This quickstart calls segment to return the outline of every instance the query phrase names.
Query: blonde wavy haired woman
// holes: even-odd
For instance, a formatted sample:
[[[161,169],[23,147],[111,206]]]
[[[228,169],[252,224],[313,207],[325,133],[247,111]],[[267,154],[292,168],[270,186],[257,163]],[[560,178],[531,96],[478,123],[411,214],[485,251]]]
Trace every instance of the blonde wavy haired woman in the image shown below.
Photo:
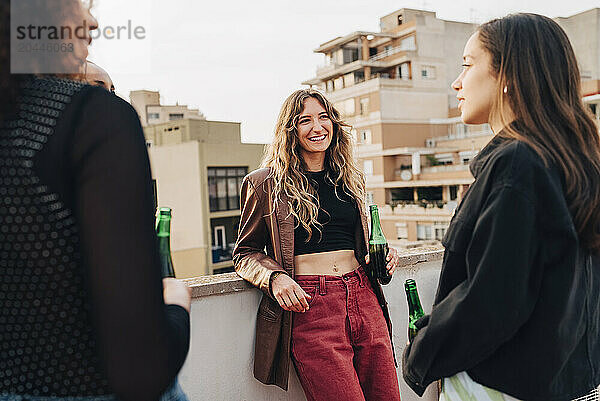
[[[276,126],[274,139],[267,151],[262,168],[251,173],[244,179],[241,192],[242,210],[239,235],[234,252],[234,265],[239,275],[264,292],[258,311],[254,370],[255,378],[266,384],[275,384],[287,391],[289,364],[292,360],[308,400],[400,400],[391,336],[391,325],[385,300],[379,283],[370,281],[365,273],[365,265],[368,261],[367,230],[364,203],[364,179],[353,158],[351,133],[333,106],[320,92],[311,89],[297,90],[284,101]],[[388,270],[392,275],[398,263],[398,253],[392,249],[388,256]]]

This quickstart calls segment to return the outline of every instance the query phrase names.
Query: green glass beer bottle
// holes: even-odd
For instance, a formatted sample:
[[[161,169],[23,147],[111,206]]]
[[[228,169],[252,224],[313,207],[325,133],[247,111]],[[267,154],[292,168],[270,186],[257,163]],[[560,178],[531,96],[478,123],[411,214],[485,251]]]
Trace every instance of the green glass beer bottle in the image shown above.
[[[157,212],[156,227],[156,232],[158,239],[159,254],[161,265],[162,278],[171,277],[175,277],[170,247],[170,238],[171,212],[171,208],[165,207],[160,207]]]
[[[392,277],[388,272],[386,268],[387,263],[386,258],[389,250],[387,242],[382,230],[379,217],[378,209],[376,205],[370,205],[371,223],[371,231],[369,241],[370,269],[373,278],[376,278],[380,283],[385,285],[389,283]]]
[[[411,279],[407,279],[405,282],[405,289],[407,300],[409,313],[408,322],[408,338],[411,342],[416,335],[418,331],[414,323],[419,319],[424,316],[424,313],[420,301],[415,280]]]

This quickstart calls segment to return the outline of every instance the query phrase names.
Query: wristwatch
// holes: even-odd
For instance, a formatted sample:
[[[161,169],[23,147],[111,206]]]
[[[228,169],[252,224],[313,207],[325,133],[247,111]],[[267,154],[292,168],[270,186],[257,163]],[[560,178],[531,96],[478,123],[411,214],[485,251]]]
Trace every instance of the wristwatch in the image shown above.
[[[269,290],[271,294],[272,295],[273,295],[272,288],[272,283],[276,277],[280,275],[281,274],[286,274],[282,271],[276,271],[272,273],[269,280]]]

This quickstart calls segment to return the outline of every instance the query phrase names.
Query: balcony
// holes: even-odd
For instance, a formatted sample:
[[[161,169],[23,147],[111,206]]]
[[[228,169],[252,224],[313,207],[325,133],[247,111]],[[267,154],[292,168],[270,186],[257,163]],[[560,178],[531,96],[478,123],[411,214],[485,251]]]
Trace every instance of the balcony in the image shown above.
[[[388,187],[432,186],[470,184],[473,178],[470,172],[468,164],[453,164],[449,165],[442,165],[427,167],[421,167],[420,173],[415,175],[411,169],[403,168],[399,168],[394,170],[393,180],[386,181],[386,184],[392,184]]]
[[[438,221],[449,222],[457,206],[457,201],[451,201],[446,202],[442,201],[428,201],[423,200],[419,201],[391,201],[389,205],[385,205],[380,212],[381,220],[421,221]]]
[[[242,280],[234,272],[215,276],[208,276],[185,280],[192,288],[193,297],[191,319],[192,329],[191,346],[187,360],[179,376],[180,381],[190,400],[220,400],[235,401],[246,400],[297,401],[306,400],[294,370],[291,368],[289,390],[285,392],[274,386],[266,386],[255,380],[252,373],[254,336],[257,311],[261,293]],[[401,258],[400,268],[389,285],[384,287],[394,325],[393,335],[395,351],[399,362],[407,339],[407,310],[403,284],[406,278],[413,278],[417,280],[422,303],[425,311],[430,312],[441,266],[443,251],[408,253]],[[431,385],[421,399],[404,384],[400,366],[397,371],[403,401],[435,401],[438,397],[436,385]]]
[[[413,51],[416,49],[410,49],[402,48],[401,46],[398,46],[385,50],[374,55],[369,58],[369,61],[378,61],[388,57],[399,53],[404,53],[405,55],[407,51]]]
[[[318,67],[317,68],[317,76],[322,76],[330,74],[338,68],[342,66],[343,65],[335,63],[331,63],[329,64],[325,64]]]

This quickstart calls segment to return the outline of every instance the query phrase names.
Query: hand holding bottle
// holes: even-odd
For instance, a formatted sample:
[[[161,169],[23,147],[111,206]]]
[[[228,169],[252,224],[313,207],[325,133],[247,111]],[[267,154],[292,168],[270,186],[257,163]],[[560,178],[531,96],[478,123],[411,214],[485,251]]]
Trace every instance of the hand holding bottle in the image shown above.
[[[388,254],[386,258],[387,263],[386,268],[389,274],[389,275],[393,275],[395,271],[399,264],[400,255],[398,251],[394,248],[389,248]],[[367,253],[365,257],[365,263],[369,265],[370,259],[369,254]]]
[[[184,283],[174,278],[163,278],[163,295],[165,304],[178,305],[182,307],[189,313],[191,306],[191,289]]]

